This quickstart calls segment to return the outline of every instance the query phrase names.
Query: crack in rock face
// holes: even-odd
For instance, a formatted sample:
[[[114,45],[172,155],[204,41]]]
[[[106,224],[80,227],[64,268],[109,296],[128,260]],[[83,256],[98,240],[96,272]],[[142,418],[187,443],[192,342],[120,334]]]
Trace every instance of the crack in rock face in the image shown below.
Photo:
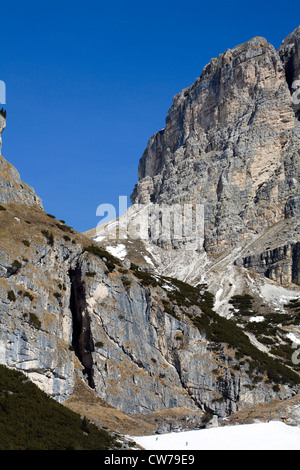
[[[94,345],[90,325],[91,320],[87,309],[87,305],[84,285],[82,281],[82,275],[80,266],[77,266],[74,270],[70,270],[69,274],[70,276],[71,286],[70,309],[72,313],[73,325],[73,330],[72,345],[74,348],[75,353],[84,367],[83,374],[87,376],[88,383],[91,388],[95,388],[93,377],[93,362],[92,353],[94,350]]]

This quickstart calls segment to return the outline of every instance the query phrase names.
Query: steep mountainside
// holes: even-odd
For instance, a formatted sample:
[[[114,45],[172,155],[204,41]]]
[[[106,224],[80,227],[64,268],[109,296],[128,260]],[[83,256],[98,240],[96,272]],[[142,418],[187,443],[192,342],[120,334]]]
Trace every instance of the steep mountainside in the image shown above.
[[[155,277],[133,265],[125,267],[120,261],[61,222],[43,212],[38,206],[30,208],[11,202],[0,211],[1,227],[5,227],[1,234],[1,270],[0,287],[1,309],[0,338],[0,363],[22,370],[47,393],[62,402],[72,396],[77,375],[101,398],[122,411],[133,414],[153,412],[157,410],[182,407],[193,412],[209,409],[223,416],[251,403],[271,400],[279,395],[283,398],[292,396],[298,388],[298,377],[282,364],[272,360],[252,346],[247,336],[233,323],[219,317],[212,311],[212,298],[204,285],[195,288],[170,278]]]
[[[299,35],[299,27],[283,44],[279,53],[262,38],[256,38],[212,60],[196,83],[175,97],[164,129],[151,139],[139,165],[139,182],[131,199],[141,206],[133,205],[121,220],[136,225],[143,210],[156,204],[199,203],[203,204],[205,219],[203,239],[193,240],[193,232],[182,240],[129,239],[124,233],[122,239],[111,240],[108,236],[119,221],[114,221],[103,229],[80,234],[43,210],[41,201],[32,189],[22,182],[17,171],[1,156],[0,165],[0,363],[22,371],[45,392],[74,409],[84,409],[79,395],[86,396],[94,411],[105,408],[134,416],[137,423],[146,422],[148,430],[159,416],[176,415],[189,427],[202,426],[201,416],[208,412],[224,417],[258,404],[269,403],[275,399],[292,399],[300,390],[299,364],[294,358],[293,340],[299,338],[298,236],[297,221],[299,125],[285,66],[297,70],[296,54]],[[0,135],[5,127],[5,116],[0,114]]]

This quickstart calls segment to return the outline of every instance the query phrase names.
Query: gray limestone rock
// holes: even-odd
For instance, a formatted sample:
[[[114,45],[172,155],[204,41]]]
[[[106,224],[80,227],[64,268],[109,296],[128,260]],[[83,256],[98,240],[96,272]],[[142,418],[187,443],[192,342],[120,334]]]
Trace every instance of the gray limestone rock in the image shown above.
[[[241,241],[250,240],[280,220],[297,214],[297,200],[299,193],[299,124],[286,77],[287,55],[293,63],[293,75],[298,69],[298,28],[277,52],[264,38],[257,37],[220,55],[210,61],[194,84],[176,95],[167,116],[165,129],[157,133],[151,138],[139,164],[139,180],[132,195],[132,203],[179,204],[187,203],[204,205],[204,223],[205,229],[204,246],[207,253],[214,254],[239,245]]]
[[[99,244],[67,227],[62,227],[43,211],[41,202],[32,189],[22,182],[16,169],[0,156],[0,203],[4,206],[0,212],[2,230],[0,240],[0,363],[21,370],[51,396],[62,402],[72,395],[76,376],[81,377],[97,396],[128,414],[144,414],[159,410],[181,408],[193,412],[209,410],[222,418],[244,407],[290,397],[300,391],[296,380],[270,378],[263,367],[272,360],[270,356],[263,356],[238,326],[219,317],[209,304],[209,294],[200,304],[200,291],[190,291],[191,287],[176,284],[172,279],[159,277],[154,267],[143,270],[128,259],[119,262]],[[209,256],[255,241],[247,256],[241,256],[237,262],[240,267],[252,268],[270,278],[282,283],[289,282],[299,284],[299,233],[295,223],[299,213],[299,158],[300,126],[287,77],[291,66],[293,80],[298,69],[298,29],[283,44],[279,52],[263,38],[257,37],[212,59],[194,84],[177,95],[167,116],[165,128],[151,138],[139,165],[139,181],[131,199],[136,204],[205,204],[204,249]],[[198,252],[191,251],[183,261],[191,271],[198,261]],[[165,250],[166,266],[173,268],[173,257]],[[277,224],[279,228],[268,247],[271,234],[267,230]],[[0,114],[0,135],[5,127],[5,118]],[[271,365],[279,375],[282,370],[276,362]],[[173,247],[180,256],[182,246],[179,242]],[[221,267],[222,258],[216,269],[225,277]],[[288,243],[293,225],[293,239]],[[168,247],[168,242],[161,240],[162,246]]]

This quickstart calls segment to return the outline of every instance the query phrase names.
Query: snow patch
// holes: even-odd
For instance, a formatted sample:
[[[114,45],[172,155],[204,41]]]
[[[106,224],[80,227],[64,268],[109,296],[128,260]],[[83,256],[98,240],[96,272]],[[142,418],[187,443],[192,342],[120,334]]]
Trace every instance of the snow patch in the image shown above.
[[[175,290],[177,289],[173,286],[169,284],[163,284],[162,287],[163,288],[168,291],[170,291],[170,292]]]
[[[146,262],[154,267],[154,265],[150,257],[146,255],[144,255],[144,258]]]
[[[300,292],[297,290],[292,291],[282,286],[272,284],[265,279],[264,284],[260,286],[260,290],[262,298],[264,298],[266,302],[273,303],[273,304],[277,303],[276,307],[282,309],[290,300],[298,297]]]
[[[97,242],[100,242],[104,240],[105,238],[105,236],[99,236],[93,239]]]
[[[278,421],[272,421],[268,423],[260,423],[231,426],[227,426],[216,428],[158,435],[137,437],[133,438],[137,444],[141,445],[145,450],[207,450],[300,450],[300,428],[290,426]]]
[[[106,249],[108,252],[117,258],[124,260],[127,254],[127,252],[126,248],[124,244],[120,244],[116,246],[107,246]]]
[[[291,332],[286,335],[288,339],[289,339],[295,344],[300,344],[300,339],[297,337]]]
[[[254,317],[249,317],[249,322],[261,322],[265,320],[264,316],[252,316]]]

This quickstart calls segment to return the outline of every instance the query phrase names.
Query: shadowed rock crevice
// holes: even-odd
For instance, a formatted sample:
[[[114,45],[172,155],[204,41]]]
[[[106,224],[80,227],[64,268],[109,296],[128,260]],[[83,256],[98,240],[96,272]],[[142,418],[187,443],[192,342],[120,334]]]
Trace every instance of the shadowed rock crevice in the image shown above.
[[[72,343],[73,348],[76,355],[84,367],[83,372],[86,375],[88,384],[91,388],[95,388],[93,376],[93,362],[92,353],[94,350],[94,344],[91,332],[90,323],[91,321],[86,309],[87,304],[86,303],[84,283],[82,282],[81,275],[81,266],[76,266],[75,270],[70,270],[69,273],[71,284],[70,309],[72,313],[73,326]]]

